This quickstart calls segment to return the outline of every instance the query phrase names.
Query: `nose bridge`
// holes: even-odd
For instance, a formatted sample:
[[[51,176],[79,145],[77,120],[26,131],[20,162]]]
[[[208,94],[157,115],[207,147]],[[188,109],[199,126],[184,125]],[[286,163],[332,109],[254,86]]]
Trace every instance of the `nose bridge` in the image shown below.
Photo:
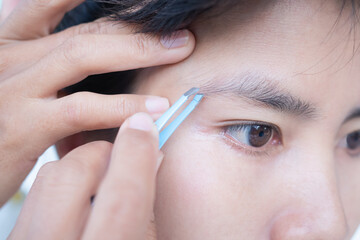
[[[283,178],[287,192],[287,196],[285,202],[274,221],[273,227],[271,233],[271,239],[312,239],[343,240],[347,232],[347,225],[337,185],[337,181],[333,153],[324,149],[324,146],[312,146],[311,150],[303,150],[299,149],[291,158],[286,157],[287,161],[292,161],[291,167]]]

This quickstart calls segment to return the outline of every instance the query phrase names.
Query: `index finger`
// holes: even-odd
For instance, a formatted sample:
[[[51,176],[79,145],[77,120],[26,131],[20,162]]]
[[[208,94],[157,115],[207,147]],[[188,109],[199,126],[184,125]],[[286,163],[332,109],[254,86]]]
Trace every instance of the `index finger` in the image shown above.
[[[24,87],[23,91],[33,97],[46,97],[51,96],[59,90],[76,83],[80,81],[89,75],[128,70],[155,66],[174,63],[181,61],[190,55],[194,49],[195,43],[194,36],[187,30],[182,30],[175,33],[169,38],[150,37],[144,34],[116,35],[99,35],[93,34],[79,35],[70,39],[39,61],[33,66],[27,70],[17,75],[16,80],[11,82],[13,84]],[[27,86],[33,86],[30,90]]]
[[[109,169],[99,189],[98,194],[95,199],[95,204],[86,228],[84,235],[84,239],[106,239],[116,235],[118,239],[125,239],[129,240],[140,239],[145,239],[146,233],[152,210],[155,188],[155,183],[157,163],[159,156],[157,131],[151,118],[147,115],[139,112],[125,122],[120,131],[114,145],[112,155],[110,162]]]

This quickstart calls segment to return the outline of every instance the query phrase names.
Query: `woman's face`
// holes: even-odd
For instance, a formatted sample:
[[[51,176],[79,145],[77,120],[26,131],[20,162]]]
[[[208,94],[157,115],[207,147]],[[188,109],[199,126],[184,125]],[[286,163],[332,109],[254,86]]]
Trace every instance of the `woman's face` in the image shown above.
[[[191,87],[199,87],[206,96],[195,110],[164,146],[165,157],[158,176],[157,196],[155,210],[159,239],[166,239],[327,239],[350,239],[360,221],[360,55],[354,52],[360,43],[356,24],[352,26],[351,10],[346,7],[341,14],[336,1],[282,1],[264,6],[259,5],[248,11],[237,9],[210,20],[197,22],[193,29],[197,38],[197,48],[192,56],[180,64],[145,70],[140,75],[137,88],[137,93],[156,94],[167,97],[173,102]]]

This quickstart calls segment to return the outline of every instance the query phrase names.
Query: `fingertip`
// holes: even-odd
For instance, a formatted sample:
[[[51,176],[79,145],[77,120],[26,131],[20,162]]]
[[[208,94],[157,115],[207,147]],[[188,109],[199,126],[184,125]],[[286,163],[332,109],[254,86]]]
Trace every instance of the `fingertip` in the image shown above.
[[[170,35],[162,36],[160,40],[160,41],[164,48],[170,49],[186,47],[190,39],[190,32],[187,30],[180,30],[175,32]]]
[[[170,35],[162,36],[160,39],[161,45],[166,49],[171,51],[172,52],[177,52],[180,59],[182,59],[188,57],[193,51],[195,47],[195,38],[194,34],[190,31],[186,29],[182,30],[180,30],[175,32]]]
[[[120,129],[120,132],[122,132],[126,129],[131,129],[150,133],[154,136],[157,137],[158,135],[158,131],[152,117],[149,114],[141,112],[133,115],[126,120],[122,125]]]
[[[151,114],[157,114],[165,112],[169,107],[170,106],[169,101],[168,99],[160,97],[152,96],[154,97],[148,97],[146,100],[145,104],[147,111]]]

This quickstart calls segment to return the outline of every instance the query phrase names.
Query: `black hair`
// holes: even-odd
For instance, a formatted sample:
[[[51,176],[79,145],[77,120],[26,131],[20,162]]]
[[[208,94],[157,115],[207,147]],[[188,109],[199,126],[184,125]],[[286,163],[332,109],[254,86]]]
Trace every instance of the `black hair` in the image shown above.
[[[55,30],[57,32],[76,25],[93,21],[101,17],[107,17],[115,22],[124,22],[133,25],[137,32],[154,34],[159,35],[168,35],[177,30],[188,27],[194,20],[204,13],[206,13],[213,9],[224,9],[232,4],[238,3],[245,0],[157,0],[153,1],[145,0],[86,0],[85,2],[66,14]],[[127,93],[131,92],[131,85],[132,81],[136,75],[135,71],[124,71],[90,76],[80,82],[65,89],[67,93],[83,91],[88,91],[105,94],[112,94]]]
[[[136,27],[137,32],[166,35],[183,28],[187,28],[192,22],[204,14],[211,13],[215,14],[220,12],[215,10],[225,11],[235,5],[244,4],[250,5],[263,1],[260,0],[163,0],[86,0],[84,3],[66,14],[56,30],[59,31],[81,23],[90,22],[98,18],[106,16],[115,21],[119,21],[131,24]],[[135,75],[135,71],[127,71],[123,72],[111,73],[91,76],[79,83],[65,89],[70,93],[80,91],[89,91],[106,94],[127,93],[130,91],[131,82]],[[338,0],[341,8],[340,15],[347,4],[352,5],[354,19],[358,22],[358,10],[360,6],[360,0]],[[276,0],[264,0],[268,2]]]

